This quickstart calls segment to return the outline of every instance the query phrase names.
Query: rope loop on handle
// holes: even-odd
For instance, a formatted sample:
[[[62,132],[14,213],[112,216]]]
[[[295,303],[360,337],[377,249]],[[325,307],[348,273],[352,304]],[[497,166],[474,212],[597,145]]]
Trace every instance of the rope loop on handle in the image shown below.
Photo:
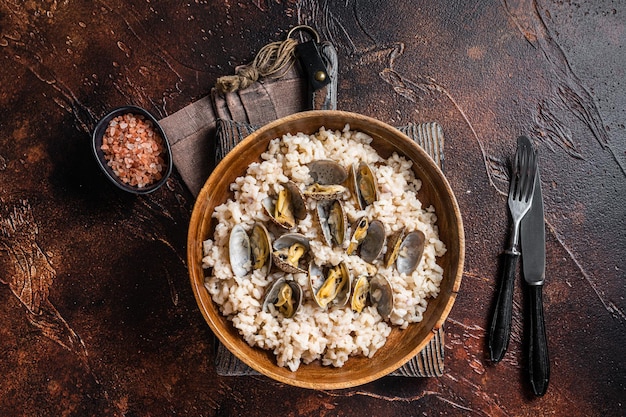
[[[307,33],[315,39],[316,43],[320,43],[320,37],[317,31],[311,27],[306,25],[298,25],[290,30],[285,40],[281,41],[271,42],[260,49],[252,62],[237,69],[236,74],[234,75],[223,76],[218,78],[215,86],[218,91],[223,94],[245,89],[261,78],[267,78],[278,79],[285,75],[292,67],[296,61],[295,48],[299,42],[291,36],[298,31],[302,31]]]

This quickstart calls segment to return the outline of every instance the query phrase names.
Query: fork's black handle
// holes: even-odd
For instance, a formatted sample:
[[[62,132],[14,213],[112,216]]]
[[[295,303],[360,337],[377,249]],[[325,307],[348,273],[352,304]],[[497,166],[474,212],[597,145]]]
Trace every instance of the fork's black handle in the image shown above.
[[[504,253],[504,268],[497,297],[497,301],[491,323],[488,343],[490,352],[491,361],[497,363],[502,359],[508,347],[511,330],[512,315],[513,293],[516,270],[516,268],[520,254],[514,247]]]
[[[530,310],[530,328],[529,335],[530,339],[529,348],[529,361],[528,361],[530,381],[534,394],[538,396],[543,396],[546,392],[548,386],[550,373],[550,367],[543,310],[542,289],[542,285],[528,285]]]

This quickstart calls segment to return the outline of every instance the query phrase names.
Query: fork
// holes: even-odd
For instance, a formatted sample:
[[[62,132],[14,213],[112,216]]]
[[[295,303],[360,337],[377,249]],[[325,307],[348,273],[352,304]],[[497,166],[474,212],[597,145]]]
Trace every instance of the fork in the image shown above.
[[[528,211],[531,205],[534,189],[534,179],[537,166],[536,156],[529,138],[521,136],[518,140],[509,188],[508,204],[512,219],[512,224],[508,249],[504,253],[503,273],[501,278],[497,301],[491,323],[488,344],[490,352],[491,361],[497,363],[503,358],[508,346],[511,330],[513,293],[517,264],[521,254],[519,250],[519,232],[521,220]]]

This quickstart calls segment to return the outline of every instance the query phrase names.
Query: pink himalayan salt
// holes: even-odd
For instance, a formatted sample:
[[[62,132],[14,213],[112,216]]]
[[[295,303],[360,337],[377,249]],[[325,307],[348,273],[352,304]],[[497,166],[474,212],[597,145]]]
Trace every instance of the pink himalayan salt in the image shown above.
[[[113,171],[124,183],[141,188],[149,185],[161,179],[165,171],[166,167],[163,155],[165,151],[163,138],[154,130],[153,123],[142,115],[127,114],[113,118],[105,131],[101,147],[106,161]]]

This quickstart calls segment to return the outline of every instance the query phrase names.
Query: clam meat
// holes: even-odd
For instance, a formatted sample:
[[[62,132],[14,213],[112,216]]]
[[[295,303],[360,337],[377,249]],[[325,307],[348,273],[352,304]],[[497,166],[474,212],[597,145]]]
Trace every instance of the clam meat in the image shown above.
[[[276,310],[285,318],[292,318],[300,308],[302,303],[303,293],[302,288],[294,281],[288,281],[283,277],[274,282],[267,291],[263,301],[263,311],[269,312],[269,305],[273,305]]]
[[[348,255],[353,255],[361,243],[365,238],[368,232],[368,228],[369,222],[366,217],[362,217],[355,223],[354,230],[351,237],[348,247],[346,251]]]
[[[403,240],[406,233],[406,229],[402,228],[389,238],[389,244],[384,259],[384,264],[387,268],[394,264],[399,254],[401,244]]]
[[[316,303],[323,309],[327,308],[330,303],[335,304],[341,307],[345,305],[349,299],[351,282],[349,272],[345,263],[341,262],[340,264],[329,268],[324,281],[319,288],[315,288],[316,284],[310,276],[312,289]]]
[[[337,184],[332,184],[326,185],[315,183],[305,188],[304,195],[309,197],[315,200],[326,200],[337,199],[341,197],[347,190],[345,186]]]
[[[301,191],[297,184],[292,181],[287,181],[286,183],[282,184],[284,188],[289,191],[291,209],[296,220],[302,220],[306,217],[307,213],[307,208]]]
[[[282,270],[289,273],[306,273],[306,270],[301,267],[301,264],[305,256],[309,252],[310,248],[308,239],[303,235],[296,233],[286,233],[275,240],[273,246],[272,258],[276,266]]]
[[[271,268],[271,241],[269,233],[263,224],[259,223],[255,223],[250,234],[250,242],[252,267],[256,270],[260,269],[267,265],[268,266],[267,273]]]
[[[275,204],[274,211],[274,218],[279,224],[283,224],[291,228],[295,227],[295,218],[291,204],[291,195],[288,189],[284,188],[279,193]]]
[[[352,166],[352,174],[353,186],[357,202],[360,209],[363,210],[369,205],[378,200],[378,189],[376,179],[370,166],[366,163],[362,161],[358,165],[354,164]]]
[[[262,204],[266,213],[274,223],[287,230],[293,229],[296,225],[296,220],[303,220],[306,216],[306,206],[302,195],[297,185],[290,180],[286,183],[282,184],[282,188],[279,192],[275,200],[270,197],[265,198]]]
[[[366,305],[370,287],[368,277],[365,275],[361,275],[355,282],[351,298],[351,307],[354,312],[360,313]]]

